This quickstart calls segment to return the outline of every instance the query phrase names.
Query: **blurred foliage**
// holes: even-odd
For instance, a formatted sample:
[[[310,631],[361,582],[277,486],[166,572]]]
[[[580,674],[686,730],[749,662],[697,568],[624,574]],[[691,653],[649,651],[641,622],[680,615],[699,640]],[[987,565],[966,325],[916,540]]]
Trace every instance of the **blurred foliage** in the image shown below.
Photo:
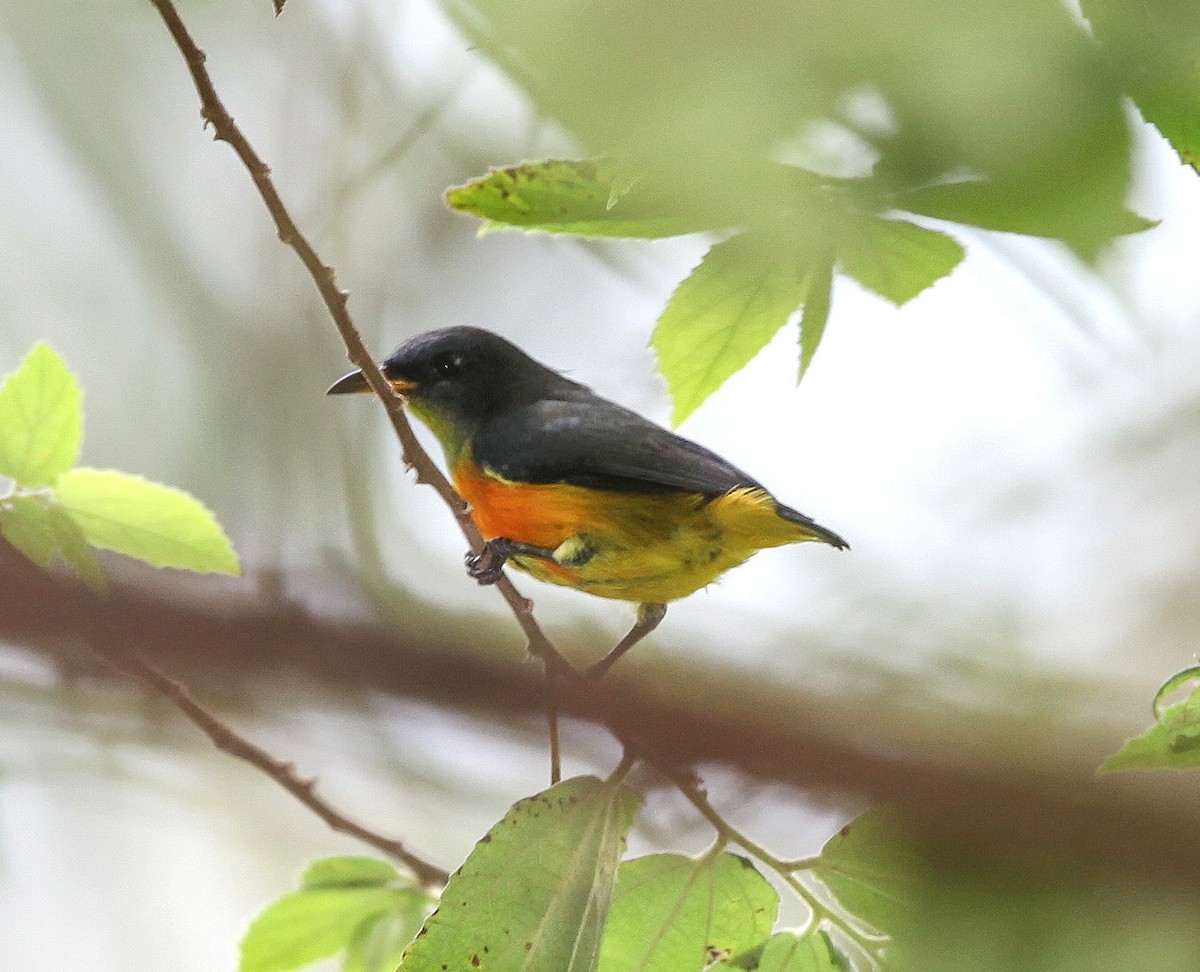
[[[1090,260],[1116,235],[1149,226],[1126,211],[1132,139],[1122,109],[1123,88],[1082,27],[1056,0],[1008,0],[1004,3],[877,0],[850,5],[774,0],[756,4],[643,2],[568,5],[542,0],[518,6],[482,0],[447,0],[456,22],[598,161],[582,163],[544,162],[502,169],[448,194],[450,205],[502,225],[584,235],[657,236],[700,229],[740,232],[738,250],[715,248],[676,292],[659,321],[654,343],[681,422],[802,308],[800,370],[803,375],[824,333],[833,266],[899,305],[950,272],[963,257],[962,247],[938,232],[878,215],[897,210],[972,226],[1055,238]],[[820,171],[819,132],[840,131],[857,148],[836,161],[858,178]],[[1185,60],[1169,80],[1177,85],[1192,68]]]
[[[239,561],[226,534],[207,507],[187,493],[125,473],[76,467],[82,444],[82,395],[77,380],[51,346],[39,342],[0,386],[0,475],[12,479],[12,489],[0,495],[0,535],[42,568],[60,560],[95,588],[104,586],[93,547],[116,551],[160,567],[167,566],[202,572],[240,573]]]
[[[949,6],[940,0],[888,0],[832,5],[811,0],[768,0],[750,5],[709,0],[689,4],[627,0],[602,4],[565,4],[543,0],[518,5],[482,0],[449,0],[447,10],[485,54],[507,70],[543,110],[578,138],[589,154],[615,156],[631,173],[648,173],[642,192],[661,201],[664,211],[695,214],[706,227],[774,225],[781,208],[816,236],[833,227],[807,184],[779,162],[789,149],[802,148],[814,121],[832,121],[857,136],[872,164],[873,187],[880,193],[903,192],[949,179],[983,177],[991,187],[985,204],[1024,213],[1086,253],[1094,253],[1125,221],[1123,205],[1129,179],[1129,133],[1121,109],[1121,91],[1076,20],[1055,0],[970,1]],[[880,110],[862,109],[864,99]]]
[[[845,904],[891,935],[884,968],[925,972],[997,972],[1001,970],[1052,970],[1056,972],[1125,972],[1134,968],[1182,972],[1200,967],[1200,942],[1185,930],[1194,927],[1196,907],[1188,892],[1079,860],[1055,860],[1039,854],[1002,856],[922,836],[918,824],[874,812],[852,823],[826,846],[817,869]]]
[[[1144,117],[1158,128],[1176,150],[1181,160],[1200,170],[1200,19],[1191,0],[1149,0],[1135,4],[1117,0],[1081,0],[1082,9],[1111,65],[1116,71],[1123,90],[1133,99]]]
[[[388,862],[371,857],[322,858],[309,865],[301,879],[301,889],[276,900],[253,921],[241,945],[239,972],[287,972],[343,951],[346,972],[391,972],[433,905],[433,899]]]

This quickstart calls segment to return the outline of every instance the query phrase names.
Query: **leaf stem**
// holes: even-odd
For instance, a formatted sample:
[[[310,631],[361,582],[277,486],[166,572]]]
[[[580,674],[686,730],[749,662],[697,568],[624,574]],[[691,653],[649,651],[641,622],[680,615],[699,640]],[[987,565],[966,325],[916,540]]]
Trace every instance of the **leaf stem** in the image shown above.
[[[801,882],[794,873],[797,864],[811,867],[816,858],[788,862],[778,857],[730,824],[712,805],[698,781],[692,775],[655,763],[655,767],[669,779],[705,820],[713,826],[722,842],[735,844],[776,872],[811,912],[811,922],[814,927],[825,922],[839,930],[874,967],[880,966],[879,949],[887,939],[877,939],[858,926],[847,913],[827,903],[814,891]]]

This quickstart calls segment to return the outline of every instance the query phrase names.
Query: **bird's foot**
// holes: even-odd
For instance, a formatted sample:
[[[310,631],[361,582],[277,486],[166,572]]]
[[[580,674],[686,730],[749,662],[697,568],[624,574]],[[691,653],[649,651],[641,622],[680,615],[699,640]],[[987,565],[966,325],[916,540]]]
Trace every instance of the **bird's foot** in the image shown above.
[[[493,542],[488,542],[480,554],[468,552],[465,557],[465,563],[468,575],[474,579],[481,585],[492,585],[498,582],[503,575],[503,568],[507,560],[507,554],[497,549]]]
[[[468,574],[482,585],[491,585],[499,581],[503,574],[503,569],[508,559],[515,556],[534,557],[549,560],[554,560],[554,551],[502,537],[487,541],[479,555],[469,552],[464,559]]]

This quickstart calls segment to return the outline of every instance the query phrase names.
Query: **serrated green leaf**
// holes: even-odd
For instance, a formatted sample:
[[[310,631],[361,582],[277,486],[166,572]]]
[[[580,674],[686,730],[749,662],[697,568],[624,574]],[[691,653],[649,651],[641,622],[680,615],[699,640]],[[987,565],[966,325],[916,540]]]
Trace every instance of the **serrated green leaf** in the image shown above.
[[[824,260],[815,265],[809,278],[808,288],[800,323],[800,354],[797,381],[801,380],[808,369],[822,338],[831,308],[832,289],[834,268],[831,260]]]
[[[794,932],[782,932],[770,937],[756,967],[756,972],[851,972],[852,967],[848,959],[833,943],[824,930],[818,929],[801,935]]]
[[[1143,734],[1126,742],[1123,747],[1100,766],[1099,772],[1139,769],[1172,769],[1180,771],[1200,767],[1200,684],[1187,699],[1173,705],[1162,707],[1156,724]],[[1189,679],[1196,677],[1196,670],[1192,669],[1169,680],[1164,689],[1174,691]]]
[[[712,962],[743,953],[767,937],[774,923],[779,903],[778,894],[748,859],[730,854],[695,858],[671,854],[658,854],[627,861],[620,866],[598,965],[600,972],[700,972]]]
[[[353,887],[390,886],[405,880],[403,876],[388,860],[366,856],[337,856],[319,859],[312,862],[305,871],[301,880],[302,889],[341,887]]]
[[[736,236],[711,248],[691,274],[676,288],[654,330],[652,345],[658,356],[659,369],[666,380],[674,403],[673,422],[678,425],[727,379],[746,365],[772,338],[804,301],[806,274],[784,256],[775,258],[744,236]]]
[[[905,303],[951,272],[964,258],[965,250],[958,242],[946,234],[919,226],[906,220],[868,216],[858,221],[855,232],[846,235],[838,254],[842,270],[869,290],[899,306]]]
[[[210,511],[201,503],[183,491],[148,481],[140,477],[115,471],[77,468],[61,476],[55,486],[56,500],[78,524],[90,544],[143,560],[155,566],[168,566],[200,572],[240,573],[238,561],[227,537]]]
[[[519,801],[479,843],[443,891],[438,909],[428,919],[400,965],[404,972],[551,972],[592,972],[595,968],[618,861],[636,811],[637,797],[627,788],[586,776],[565,781],[535,796]]]
[[[880,811],[872,811],[861,816],[844,827],[824,845],[817,863],[810,872],[830,889],[844,908],[863,922],[885,933],[890,933],[910,918],[914,876],[924,873],[926,864],[887,814]]]
[[[1082,0],[1081,6],[1103,51],[1121,76],[1122,83],[1144,117],[1166,137],[1183,162],[1200,171],[1200,22],[1194,0],[1145,0],[1136,4],[1123,0]]]
[[[303,966],[347,948],[356,930],[363,922],[387,911],[394,903],[398,892],[389,888],[324,888],[301,891],[286,895],[272,904],[254,920],[242,942],[239,972],[283,972]]]
[[[75,521],[49,497],[41,495],[30,496],[14,495],[0,502],[0,532],[8,542],[41,567],[48,568],[57,556],[70,567],[93,589],[100,590],[104,588],[103,576],[95,555]]]
[[[38,342],[0,388],[0,474],[9,477],[24,487],[35,488],[49,485],[77,462],[82,438],[81,392],[78,383],[61,358],[48,344]]]
[[[638,179],[611,159],[575,161],[555,160],[528,162],[506,168],[490,170],[487,175],[446,191],[446,201],[453,209],[479,217],[494,226],[587,236],[639,238],[660,238],[707,228],[696,220],[648,210],[639,201],[637,194],[631,191]]]
[[[413,939],[431,906],[429,897],[415,890],[406,894],[388,911],[359,925],[351,938],[343,964],[343,972],[393,972],[401,962],[405,949]]]

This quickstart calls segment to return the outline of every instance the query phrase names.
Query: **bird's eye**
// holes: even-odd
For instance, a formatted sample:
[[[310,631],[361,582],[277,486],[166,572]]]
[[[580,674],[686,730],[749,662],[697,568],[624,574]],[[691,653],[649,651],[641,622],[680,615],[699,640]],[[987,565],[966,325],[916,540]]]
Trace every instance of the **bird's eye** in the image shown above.
[[[432,364],[432,371],[438,378],[452,378],[461,373],[465,362],[461,355],[453,353],[440,356]]]

